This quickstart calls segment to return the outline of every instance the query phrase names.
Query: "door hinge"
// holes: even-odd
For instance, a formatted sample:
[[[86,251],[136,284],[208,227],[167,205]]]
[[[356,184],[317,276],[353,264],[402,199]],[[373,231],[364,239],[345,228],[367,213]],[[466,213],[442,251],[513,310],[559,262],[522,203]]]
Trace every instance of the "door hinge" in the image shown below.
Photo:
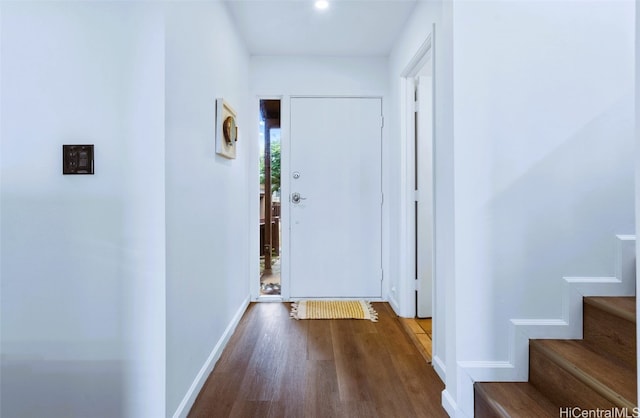
[[[381,115],[381,128],[385,127],[384,126],[384,116]]]
[[[419,284],[420,282],[418,278],[417,277],[414,281],[414,289],[415,291],[419,291]]]
[[[384,279],[384,272],[381,268],[380,273],[380,281],[383,281]]]
[[[384,195],[382,192],[380,195],[380,203],[381,205],[384,204]]]
[[[419,101],[415,101],[414,104],[414,113],[418,113],[419,111]]]
[[[414,190],[414,195],[413,197],[415,202],[419,202],[420,195],[419,194],[419,190]]]

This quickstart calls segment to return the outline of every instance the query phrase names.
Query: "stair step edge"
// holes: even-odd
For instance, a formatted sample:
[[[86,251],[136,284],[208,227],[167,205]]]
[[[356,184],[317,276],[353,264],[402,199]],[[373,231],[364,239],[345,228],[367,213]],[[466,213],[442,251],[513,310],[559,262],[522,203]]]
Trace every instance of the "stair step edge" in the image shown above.
[[[626,407],[631,410],[636,407],[633,401],[626,398],[616,391],[608,387],[596,378],[587,372],[581,369],[580,367],[564,357],[558,352],[543,342],[546,341],[559,341],[557,340],[531,340],[530,344],[534,345],[541,351],[554,363],[593,390],[616,405],[622,407]],[[591,351],[586,348],[583,349]]]
[[[510,418],[509,413],[508,415],[504,409],[505,408],[497,407],[494,398],[486,391],[486,387],[482,383],[486,382],[476,382],[474,385],[474,391],[479,397],[483,398],[487,406],[498,416],[502,418]]]
[[[584,297],[583,302],[613,315],[634,323],[636,322],[635,297]]]
[[[515,405],[517,411],[512,411],[518,413],[517,417],[522,417],[522,407],[526,407],[531,416],[537,417],[546,414],[554,414],[558,411],[558,406],[554,404],[541,392],[528,382],[477,382],[474,386],[476,391],[497,415],[504,418],[511,418],[516,416],[509,413],[511,408],[508,404],[513,405],[513,399],[527,399],[523,402],[520,402]],[[512,395],[506,402],[495,389],[497,386],[502,388],[502,396],[508,392]],[[508,387],[508,390],[503,390]]]

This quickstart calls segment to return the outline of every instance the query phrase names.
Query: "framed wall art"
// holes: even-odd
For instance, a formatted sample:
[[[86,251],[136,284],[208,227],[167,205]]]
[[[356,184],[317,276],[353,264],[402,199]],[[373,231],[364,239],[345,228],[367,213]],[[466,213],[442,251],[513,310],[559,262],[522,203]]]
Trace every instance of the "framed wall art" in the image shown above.
[[[232,159],[236,159],[236,152],[238,137],[238,129],[236,123],[237,114],[229,104],[223,99],[216,99],[216,153],[226,158]]]

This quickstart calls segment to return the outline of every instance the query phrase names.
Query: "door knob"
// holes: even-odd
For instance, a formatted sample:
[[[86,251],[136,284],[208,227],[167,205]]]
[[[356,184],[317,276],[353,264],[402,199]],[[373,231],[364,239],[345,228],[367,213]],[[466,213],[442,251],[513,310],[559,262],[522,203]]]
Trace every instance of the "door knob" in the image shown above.
[[[306,198],[302,197],[301,197],[300,193],[296,192],[293,192],[291,196],[291,202],[295,204],[301,203],[299,202],[302,200],[306,200]]]

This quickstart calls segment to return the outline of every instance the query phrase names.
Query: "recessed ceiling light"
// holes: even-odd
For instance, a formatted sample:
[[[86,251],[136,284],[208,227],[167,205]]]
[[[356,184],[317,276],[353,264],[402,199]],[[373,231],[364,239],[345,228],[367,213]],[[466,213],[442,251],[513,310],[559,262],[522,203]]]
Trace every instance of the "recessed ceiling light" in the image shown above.
[[[315,8],[319,10],[324,10],[328,8],[329,6],[329,2],[326,0],[317,0],[314,5],[315,5]]]

